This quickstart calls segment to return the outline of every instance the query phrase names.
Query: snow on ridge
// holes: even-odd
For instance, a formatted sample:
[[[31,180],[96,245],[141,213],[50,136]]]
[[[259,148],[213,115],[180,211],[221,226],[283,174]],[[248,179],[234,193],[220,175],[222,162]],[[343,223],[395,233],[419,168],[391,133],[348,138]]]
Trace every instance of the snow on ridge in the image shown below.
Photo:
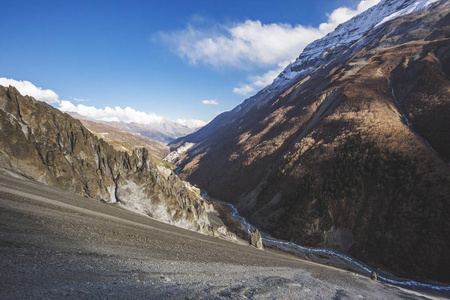
[[[299,66],[306,62],[326,57],[328,53],[332,52],[341,47],[350,47],[362,38],[372,29],[386,22],[398,17],[414,12],[425,9],[431,4],[440,0],[384,0],[349,20],[339,25],[335,30],[324,37],[309,44],[304,50],[299,57],[290,67],[294,67]]]
[[[191,129],[197,129],[202,127],[209,123],[202,120],[190,119],[178,119],[174,122],[186,127],[187,127]]]
[[[440,0],[419,0],[417,1],[416,1],[412,4],[401,10],[397,11],[386,17],[380,22],[376,25],[374,26],[376,27],[400,16],[409,14],[418,11],[422,10],[426,8],[430,5]]]
[[[294,62],[290,64],[276,77],[272,83],[233,109],[232,112],[236,113],[257,103],[258,108],[262,107],[267,101],[297,80],[307,77],[312,72],[331,54],[338,54],[350,48],[359,46],[361,42],[368,43],[363,38],[371,30],[385,22],[398,17],[427,8],[431,4],[440,0],[383,0],[349,20],[339,25],[335,30],[324,37],[313,42],[306,46],[301,54]]]
[[[255,95],[249,98],[232,110],[236,113],[252,104],[257,102],[260,108],[277,93],[281,91],[293,82],[301,77],[306,77],[314,70],[316,65],[322,60],[326,58],[329,54],[340,50],[341,46],[347,46],[363,37],[366,33],[383,19],[398,10],[400,6],[415,0],[399,0],[395,1],[389,0],[384,0],[349,20],[339,25],[335,30],[324,37],[313,42],[306,46],[303,51],[297,59],[286,67],[274,80],[270,85],[260,91]]]
[[[317,65],[329,55],[335,52],[341,51],[342,47],[350,48],[358,42],[372,29],[388,21],[401,16],[427,8],[431,4],[440,0],[383,0],[376,5],[359,14],[348,21],[341,24],[332,32],[324,37],[313,42],[307,46],[296,60],[285,68],[273,82],[272,84],[267,87],[265,93],[257,93],[261,95],[258,100],[262,106],[266,99],[275,92],[279,91],[295,80],[302,76],[305,77],[313,71]],[[255,98],[252,102],[257,101]],[[270,91],[269,96],[267,92]]]
[[[307,46],[297,60],[291,66],[296,66],[300,65],[306,61],[317,59],[325,52],[339,48],[341,46],[350,46],[353,42],[357,41],[379,23],[387,16],[391,15],[404,5],[408,5],[414,2],[416,0],[399,0],[395,1],[389,0],[385,0],[354,17],[348,21],[339,25],[335,30],[327,35],[323,38],[315,41]]]

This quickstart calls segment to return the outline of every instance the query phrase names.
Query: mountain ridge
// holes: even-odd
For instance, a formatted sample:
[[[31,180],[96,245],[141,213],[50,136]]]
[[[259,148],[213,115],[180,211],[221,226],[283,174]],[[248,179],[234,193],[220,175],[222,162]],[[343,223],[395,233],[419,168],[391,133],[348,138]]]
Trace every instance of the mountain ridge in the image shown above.
[[[105,122],[89,119],[75,113],[68,113],[73,117],[81,121],[84,126],[98,137],[102,138],[114,147],[117,151],[127,151],[130,155],[134,148],[143,147],[147,148],[152,156],[162,159],[169,153],[169,148],[161,143],[143,136],[138,133],[133,133],[123,129],[110,126]]]
[[[178,165],[181,177],[207,190],[211,196],[235,204],[252,223],[276,237],[311,246],[327,247],[349,253],[361,260],[411,278],[449,280],[445,270],[450,266],[449,258],[444,254],[449,245],[450,172],[448,162],[450,127],[448,116],[450,109],[449,98],[450,6],[447,1],[383,1],[336,29],[341,30],[370,14],[377,14],[368,31],[346,46],[335,47],[320,60],[321,51],[315,52],[312,60],[301,61],[302,55],[270,85],[232,110],[219,116],[197,132],[175,142],[172,148],[189,143],[196,143],[175,161]],[[283,76],[297,71],[298,66],[309,71],[297,77]],[[312,44],[318,44],[334,36],[331,34]]]
[[[135,148],[131,154],[116,150],[102,139],[98,138],[83,126],[81,122],[45,103],[28,96],[23,96],[13,87],[0,87],[0,167],[27,178],[47,185],[64,189],[73,193],[108,203],[114,203],[124,208],[170,224],[206,234],[218,234],[211,224],[207,214],[215,212],[212,205],[201,198],[198,190],[181,180],[161,163],[154,160],[146,148]]]
[[[175,139],[179,137],[195,132],[199,128],[191,128],[187,126],[176,123],[177,122],[166,121],[162,123],[148,124],[143,124],[135,122],[111,121],[106,121],[96,120],[96,121],[117,129],[124,130],[128,131],[132,133],[139,134],[145,137],[156,141],[161,143],[165,145],[169,143]]]
[[[379,32],[383,28],[380,23],[393,14],[400,8],[405,15],[413,5],[412,11],[419,9],[429,9],[432,4],[439,0],[401,0],[391,1],[385,0],[354,17],[350,20],[338,26],[334,31],[329,33],[324,37],[315,41],[308,45],[294,62],[289,64],[274,80],[275,81],[247,99],[230,111],[221,114],[215,118],[209,123],[194,133],[171,141],[168,145],[174,148],[185,142],[199,143],[203,136],[208,135],[213,128],[217,126],[222,126],[225,124],[217,125],[225,119],[231,119],[240,113],[244,110],[249,111],[255,104],[259,108],[272,98],[286,90],[290,84],[303,80],[308,81],[310,76],[320,75],[320,71],[317,67],[321,60],[325,58],[329,59],[337,55],[342,59],[343,54],[347,59],[351,56],[348,50],[341,51],[345,45],[353,47],[352,43],[358,44],[362,44],[364,35],[371,31]],[[347,37],[346,41],[342,42],[340,38],[342,34],[347,34],[354,31],[346,27],[355,27],[354,20],[364,29],[355,36]],[[363,21],[370,19],[372,26],[367,26]],[[383,14],[378,13],[376,8],[381,8]],[[390,8],[385,11],[385,7]],[[329,45],[330,40],[333,45]]]
[[[198,135],[204,136],[203,132],[216,125],[222,119],[235,115],[245,109],[251,108],[252,104],[256,104],[260,107],[277,94],[282,92],[291,84],[295,81],[308,80],[308,76],[320,73],[317,69],[317,63],[323,59],[332,57],[337,55],[341,58],[344,54],[347,58],[351,56],[348,50],[342,53],[342,48],[346,46],[353,47],[364,42],[363,36],[372,30],[378,33],[383,28],[380,23],[400,9],[404,14],[408,13],[408,8],[413,11],[428,9],[438,0],[403,0],[391,1],[385,0],[354,17],[350,20],[340,25],[332,32],[306,46],[304,50],[294,62],[290,64],[274,79],[273,83],[267,86],[257,93],[247,99],[230,111],[221,114],[208,124],[199,130],[201,131],[177,139],[169,143],[169,145],[178,145],[180,141],[198,142]],[[347,36],[347,40],[342,41],[341,35],[356,31],[351,27],[362,27],[356,35],[351,36]],[[371,20],[370,25],[364,24],[366,20]],[[378,12],[376,8],[381,8],[382,13]],[[352,23],[356,20],[356,24]]]

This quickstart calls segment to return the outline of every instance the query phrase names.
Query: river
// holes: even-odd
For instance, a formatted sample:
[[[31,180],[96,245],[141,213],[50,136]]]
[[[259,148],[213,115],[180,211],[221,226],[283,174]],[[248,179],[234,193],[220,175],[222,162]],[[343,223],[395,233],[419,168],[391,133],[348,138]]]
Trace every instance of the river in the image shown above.
[[[377,279],[392,284],[406,287],[430,289],[444,291],[450,291],[450,285],[447,285],[439,283],[426,283],[405,279],[399,279],[392,275],[390,275],[375,268],[369,266],[343,253],[327,249],[313,248],[307,247],[291,242],[279,240],[272,237],[257,228],[261,232],[263,242],[264,246],[279,248],[280,245],[285,250],[296,253],[301,254],[309,253],[325,255],[344,260],[356,269],[361,271],[361,273],[371,275],[374,271],[377,275]],[[251,224],[243,217],[239,214],[238,210],[234,205],[215,199],[209,197],[206,191],[202,191],[202,196],[204,199],[219,203],[230,207],[232,214],[232,216],[240,222],[243,229],[250,235],[252,230],[256,227]]]

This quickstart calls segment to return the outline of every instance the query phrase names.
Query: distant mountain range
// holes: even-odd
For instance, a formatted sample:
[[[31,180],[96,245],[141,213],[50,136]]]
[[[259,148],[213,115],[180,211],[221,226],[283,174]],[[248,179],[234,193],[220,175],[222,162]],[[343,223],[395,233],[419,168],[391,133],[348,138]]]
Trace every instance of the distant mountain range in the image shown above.
[[[157,122],[149,124],[142,124],[133,122],[115,121],[109,121],[95,120],[84,117],[77,113],[68,113],[75,118],[79,119],[86,122],[90,120],[90,124],[94,122],[118,129],[141,135],[142,136],[150,139],[156,141],[165,145],[174,140],[180,137],[185,136],[198,130],[201,127],[196,127],[196,123],[189,124],[189,126],[183,125],[179,123],[166,120],[162,122]]]
[[[277,237],[310,246],[326,247],[349,253],[363,261],[411,278],[432,279],[450,282],[450,178],[450,2],[421,0],[383,0],[378,4],[338,27],[335,31],[307,46],[296,61],[289,65],[271,84],[229,112],[223,113],[197,132],[171,142],[171,148],[184,147],[187,151],[174,158],[182,177],[204,189],[213,197],[233,203],[245,217],[263,230]]]
[[[83,125],[98,137],[103,139],[119,151],[127,151],[130,155],[135,148],[143,147],[149,150],[149,153],[154,156],[161,159],[169,154],[169,147],[157,141],[145,137],[138,133],[133,133],[120,126],[114,127],[107,125],[109,122],[105,122],[89,119],[76,113],[70,113],[70,115],[79,120],[80,120]]]

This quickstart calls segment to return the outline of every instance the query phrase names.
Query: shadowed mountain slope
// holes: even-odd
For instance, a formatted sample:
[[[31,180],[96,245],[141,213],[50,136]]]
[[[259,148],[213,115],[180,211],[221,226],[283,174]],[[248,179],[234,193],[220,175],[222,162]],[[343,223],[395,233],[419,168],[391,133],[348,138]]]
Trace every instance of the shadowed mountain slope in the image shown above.
[[[450,69],[450,5],[448,1],[437,1],[426,7],[426,1],[397,0],[381,2],[367,11],[338,27],[336,31],[308,46],[296,61],[285,69],[272,84],[231,111],[223,114],[195,133],[173,142],[174,148],[187,142],[196,144],[177,160],[181,176],[207,190],[211,196],[236,204],[240,212],[256,225],[274,236],[306,245],[333,248],[350,254],[373,265],[393,271],[398,274],[420,279],[435,279],[449,282],[450,259],[448,252],[450,245]]]

